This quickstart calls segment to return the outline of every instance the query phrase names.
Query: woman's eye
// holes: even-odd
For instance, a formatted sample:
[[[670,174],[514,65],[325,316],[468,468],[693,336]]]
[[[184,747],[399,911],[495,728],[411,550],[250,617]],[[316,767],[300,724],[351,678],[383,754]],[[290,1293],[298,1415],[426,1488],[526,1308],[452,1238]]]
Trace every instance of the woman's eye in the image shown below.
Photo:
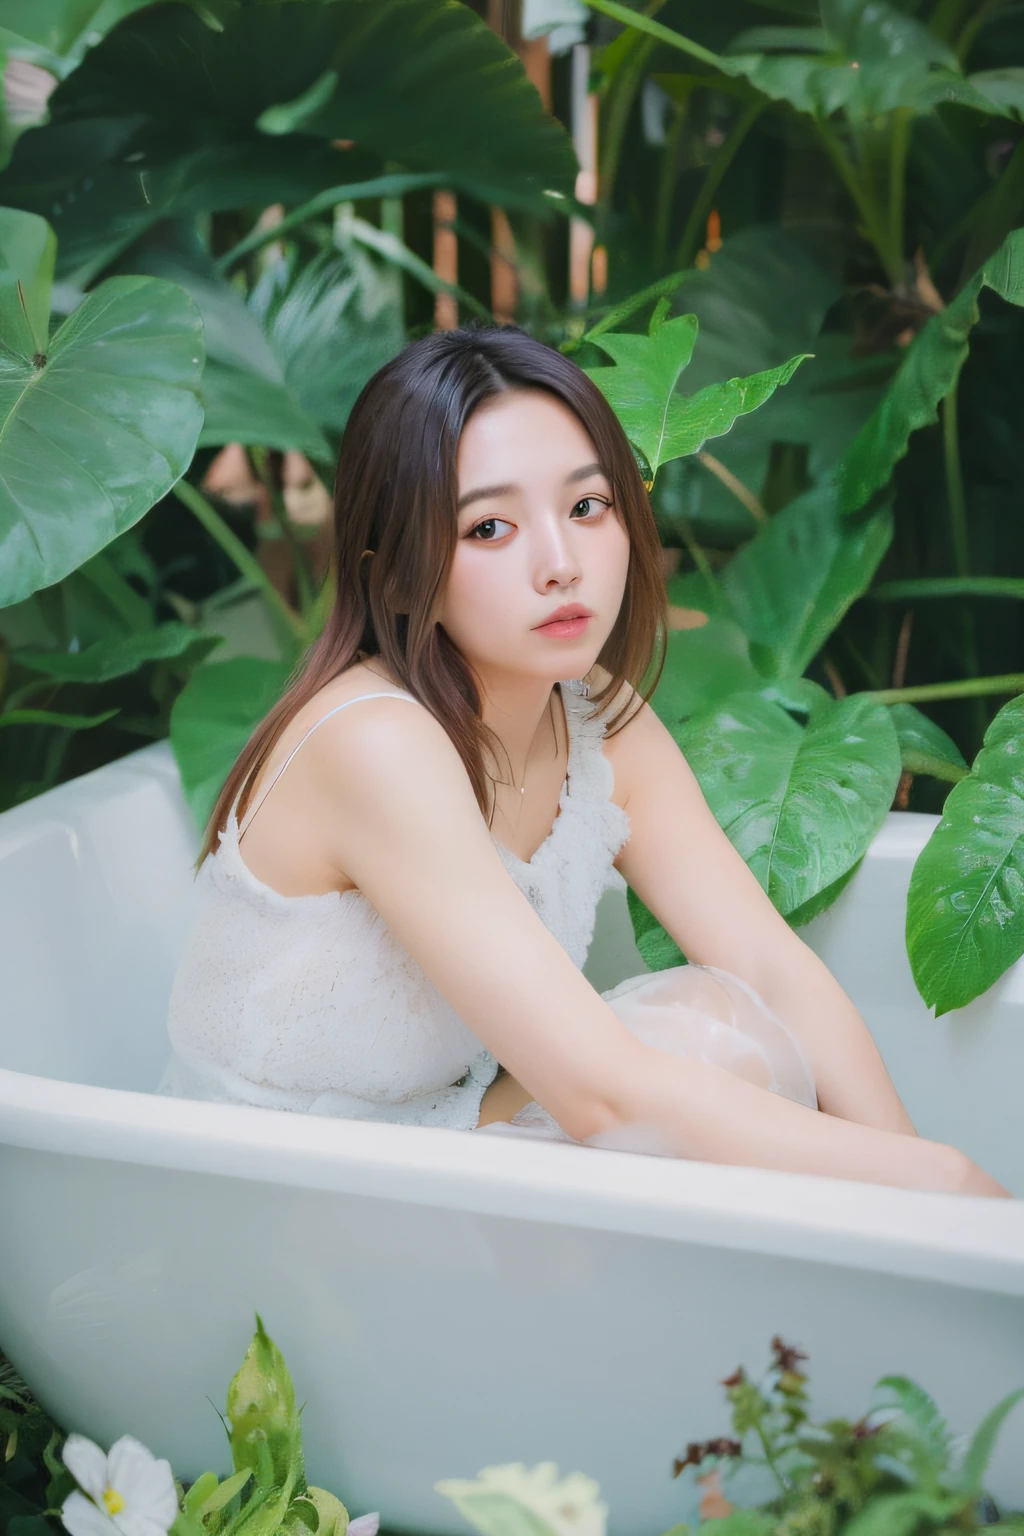
[[[476,525],[471,531],[469,537],[474,538],[479,537],[480,541],[492,541],[498,536],[494,530],[500,526],[513,527],[507,521],[494,518],[489,518]]]
[[[610,505],[605,501],[595,496],[587,496],[578,501],[572,509],[575,514],[582,506],[585,517],[593,508],[593,518],[595,519]]]

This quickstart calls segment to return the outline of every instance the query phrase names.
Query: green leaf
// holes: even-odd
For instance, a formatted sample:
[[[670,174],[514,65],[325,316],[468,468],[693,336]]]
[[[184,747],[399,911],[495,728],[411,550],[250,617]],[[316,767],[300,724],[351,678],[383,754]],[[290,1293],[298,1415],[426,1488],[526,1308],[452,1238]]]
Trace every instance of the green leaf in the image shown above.
[[[305,1491],[305,1484],[299,1411],[296,1407],[292,1381],[283,1357],[257,1316],[257,1330],[248,1348],[242,1365],[230,1383],[227,1399],[227,1413],[231,1424],[230,1441],[235,1472],[251,1471],[261,1489],[287,1490],[288,1499]]]
[[[668,414],[664,459],[678,458],[698,452],[707,440],[721,437],[729,432],[737,419],[756,410],[767,402],[778,388],[788,383],[798,367],[810,354],[802,354],[791,358],[778,367],[742,378],[735,378],[707,386],[691,397],[675,397]]]
[[[888,503],[855,522],[839,517],[834,483],[829,478],[790,503],[767,522],[735,556],[720,577],[720,585],[733,616],[756,647],[751,652],[761,672],[777,676],[800,675],[819,651],[852,603],[865,592],[892,538],[892,514]]]
[[[178,659],[200,650],[206,651],[223,641],[220,636],[206,634],[189,625],[173,621],[151,630],[129,635],[115,635],[95,643],[78,652],[50,652],[25,650],[13,653],[11,660],[28,670],[39,672],[61,682],[102,683],[131,674],[147,662]]]
[[[350,1520],[347,1508],[336,1496],[324,1489],[317,1487],[309,1487],[305,1497],[314,1507],[319,1524],[315,1527],[320,1536],[345,1536]]]
[[[667,637],[665,665],[651,701],[652,707],[665,725],[671,727],[738,691],[757,691],[765,681],[751,662],[747,639],[737,624],[730,619],[712,616],[705,625],[691,629],[670,631]]]
[[[976,1431],[967,1450],[957,1482],[957,1487],[959,1491],[973,1498],[980,1497],[983,1491],[983,1480],[1000,1431],[1005,1420],[1014,1407],[1024,1400],[1024,1387],[1012,1392],[990,1411]]]
[[[697,319],[690,314],[664,320],[656,309],[648,335],[604,332],[593,343],[614,359],[615,367],[601,366],[586,370],[613,407],[630,441],[642,452],[654,474],[664,460],[676,456],[665,450],[669,413],[678,379],[690,360],[697,335]]]
[[[216,1474],[211,1471],[207,1471],[199,1476],[192,1484],[184,1495],[182,1502],[182,1507],[185,1513],[190,1515],[196,1512],[203,1503],[219,1487],[219,1480]]]
[[[1012,115],[1019,119],[1024,113],[1024,68],[1011,66],[972,73],[968,78],[970,85],[991,103],[992,110],[1001,114]]]
[[[245,1467],[220,1483],[202,1499],[195,1510],[209,1536],[218,1536],[236,1521],[256,1491],[256,1480],[250,1468]]]
[[[56,238],[43,218],[0,207],[0,344],[4,349],[29,356],[47,351],[50,294],[56,254]]]
[[[882,1377],[876,1384],[871,1413],[895,1406],[927,1451],[935,1473],[945,1471],[949,1458],[951,1437],[947,1424],[934,1400],[926,1390],[909,1378],[897,1375]]]
[[[269,344],[296,399],[332,442],[337,443],[358,394],[371,375],[399,351],[406,340],[392,272],[383,268],[365,251],[353,242],[342,255],[327,252],[295,269],[292,263],[282,261],[268,268],[250,297],[250,309],[260,317]]]
[[[753,29],[736,37],[720,65],[731,74],[740,75],[772,99],[787,101],[799,111],[826,118],[841,110],[854,122],[863,123],[900,108],[924,114],[941,102],[954,102],[988,113],[1001,110],[987,93],[982,92],[963,76],[955,53],[924,24],[893,5],[874,0],[872,4],[834,8],[830,14],[822,13],[827,28],[779,27]]]
[[[135,522],[175,483],[190,462],[203,417],[197,394],[203,356],[201,321],[195,307],[180,289],[152,279],[114,278],[103,284],[80,305],[52,338],[45,357],[0,345],[0,606],[16,603],[67,575]],[[39,283],[28,302],[29,313],[43,311],[45,273],[40,269]]]
[[[953,740],[938,726],[913,705],[906,703],[890,705],[890,715],[897,732],[903,769],[911,773],[927,775],[951,783],[959,782],[969,771],[965,759]]]
[[[686,957],[675,942],[630,886],[627,890],[627,904],[637,948],[644,962],[652,972],[688,963]]]
[[[760,1510],[736,1508],[724,1517],[702,1521],[699,1528],[699,1536],[773,1536],[778,1530],[778,1522],[775,1517]]]
[[[978,299],[983,286],[989,286],[1008,302],[1024,306],[1024,230],[1014,230],[980,272],[971,279],[943,312],[931,318],[910,345],[888,390],[845,454],[839,469],[840,508],[848,514],[859,510],[873,493],[887,483],[897,462],[905,455],[912,432],[937,420],[938,406],[954,386],[969,351],[968,337],[978,317]]]
[[[601,366],[586,370],[613,407],[629,440],[641,453],[653,477],[663,462],[697,452],[707,439],[727,434],[738,417],[756,409],[792,376],[802,357],[793,358],[779,367],[745,378],[712,384],[688,398],[676,394],[676,385],[692,354],[698,329],[696,317],[688,314],[664,320],[660,307],[654,311],[648,335],[604,332],[592,342],[615,360],[615,367]]]
[[[794,914],[851,870],[865,852],[889,810],[901,770],[896,735],[885,709],[864,696],[853,696],[835,703],[822,703],[806,727],[800,727],[782,707],[755,695],[740,694],[680,727],[675,734],[717,819],[783,916]]]
[[[225,5],[222,31],[214,31],[182,5],[152,5],[125,20],[95,47],[50,98],[50,124],[21,136],[0,197],[53,218],[65,266],[94,272],[160,219],[230,208],[261,208],[278,200],[293,206],[340,182],[361,180],[393,160],[412,170],[444,171],[448,184],[488,203],[546,213],[571,206],[577,167],[569,136],[546,111],[518,58],[468,6],[424,0],[338,0],[330,4]],[[308,93],[330,72],[337,78],[333,94],[317,111]],[[269,135],[258,124],[282,127],[303,101],[299,131]],[[352,140],[359,148],[342,151],[332,146],[339,140]]]
[[[935,1007],[937,1016],[964,1006],[985,991],[1024,951],[1024,695],[1007,703],[991,723],[970,774],[952,789],[945,803],[942,818],[916,861],[911,877],[907,910],[907,948],[916,985],[925,1002]]]
[[[789,913],[787,919],[791,926],[796,928],[804,926],[829,909],[835,902],[861,866],[862,859],[858,859],[854,864],[834,881]]]
[[[168,226],[127,253],[119,263],[119,270],[160,278],[178,284],[190,295],[202,318],[207,358],[200,389],[205,415],[198,446],[220,446],[231,441],[281,450],[296,449],[319,461],[330,459],[331,451],[317,425],[303,409],[263,331],[258,317],[249,310],[240,292],[221,276],[191,227]]]
[[[16,709],[0,714],[0,727],[22,725],[46,725],[78,730],[90,729],[103,724],[120,713],[119,709],[113,709],[94,715],[70,714],[38,709]]]
[[[237,657],[227,661],[208,663],[198,669],[175,700],[170,717],[170,739],[182,780],[183,792],[197,825],[204,828],[233,763],[255,727],[282,692],[292,669],[285,663],[248,657]]]
[[[909,1490],[904,1492],[876,1494],[844,1524],[843,1536],[912,1536],[921,1529],[922,1520],[940,1528],[949,1517],[957,1513],[961,1504],[955,1499]]]

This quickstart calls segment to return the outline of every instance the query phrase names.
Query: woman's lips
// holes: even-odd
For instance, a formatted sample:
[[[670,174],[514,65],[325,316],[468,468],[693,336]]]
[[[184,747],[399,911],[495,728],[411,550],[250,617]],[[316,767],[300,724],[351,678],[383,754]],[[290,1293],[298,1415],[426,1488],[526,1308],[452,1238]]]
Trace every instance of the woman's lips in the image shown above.
[[[535,632],[553,638],[576,638],[584,633],[590,620],[589,615],[556,620],[536,627]]]

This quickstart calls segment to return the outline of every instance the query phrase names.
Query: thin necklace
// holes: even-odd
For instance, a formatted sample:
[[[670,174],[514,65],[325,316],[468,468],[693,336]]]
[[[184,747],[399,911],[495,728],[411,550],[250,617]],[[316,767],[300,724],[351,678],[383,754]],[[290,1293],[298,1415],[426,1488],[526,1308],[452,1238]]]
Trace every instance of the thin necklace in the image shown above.
[[[512,782],[514,788],[518,788],[520,795],[519,810],[513,836],[518,836],[518,829],[521,818],[526,786],[526,767],[524,763],[524,775],[522,786],[515,786],[514,775]],[[549,694],[549,701],[548,710],[557,752],[557,740],[552,709],[553,694]]]

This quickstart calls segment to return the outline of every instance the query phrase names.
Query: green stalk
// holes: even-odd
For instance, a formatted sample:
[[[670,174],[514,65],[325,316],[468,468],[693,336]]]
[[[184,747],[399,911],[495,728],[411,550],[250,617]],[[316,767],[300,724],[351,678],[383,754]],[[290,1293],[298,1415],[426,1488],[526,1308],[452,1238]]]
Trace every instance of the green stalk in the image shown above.
[[[299,599],[299,610],[304,620],[308,619],[314,597],[309,569],[302,551],[295,528],[288,513],[282,492],[275,483],[270,468],[269,452],[267,447],[252,445],[248,451],[259,478],[267,492],[271,508],[289,548]]]
[[[756,1432],[763,1448],[765,1456],[765,1461],[775,1478],[783,1495],[789,1492],[789,1486],[779,1470],[762,1425],[759,1421],[755,1426]]]
[[[271,227],[254,230],[216,261],[217,270],[223,274],[245,257],[320,214],[329,211],[339,203],[372,197],[391,198],[419,188],[442,186],[446,178],[441,172],[386,175],[357,183],[346,184],[326,189],[292,211]]]
[[[1004,674],[944,683],[878,690],[865,691],[864,696],[885,705],[903,702],[913,703],[962,698],[979,698],[988,695],[1015,695],[1024,692],[1024,674]]]
[[[633,28],[681,51],[723,73],[727,72],[723,59],[709,50],[667,27],[613,0],[584,0],[589,7],[628,27]]]
[[[897,108],[893,114],[890,143],[888,203],[889,246],[891,259],[899,265],[902,277],[903,268],[906,164],[908,154],[912,116],[908,108]]]
[[[601,140],[598,170],[598,201],[605,209],[610,205],[621,156],[623,143],[631,112],[651,55],[657,45],[653,38],[639,39],[632,54],[620,68],[611,88]]]
[[[679,530],[688,553],[705,582],[713,593],[718,590],[718,583],[713,570],[702,547],[695,538],[691,525],[687,519],[679,519]]]
[[[883,218],[866,189],[861,183],[853,163],[826,119],[815,118],[815,126],[824,149],[861,217],[865,232],[875,249],[885,269],[891,285],[895,287],[903,278],[902,257],[894,264],[889,247],[888,232]]]
[[[766,100],[756,100],[747,105],[725,139],[706,175],[691,210],[676,253],[675,265],[680,268],[689,266],[700,247],[705,226],[719,188],[737,152],[758,117],[768,104]]]
[[[877,601],[886,602],[936,598],[989,597],[1024,600],[1024,578],[975,576],[962,577],[919,578],[887,581],[871,589],[867,595]]]
[[[357,241],[416,278],[431,292],[442,292],[453,295],[463,304],[484,320],[493,321],[492,312],[471,293],[457,284],[451,284],[439,278],[430,265],[418,256],[401,240],[367,221],[353,215],[345,220],[344,231]]]
[[[944,454],[950,520],[955,566],[959,576],[967,577],[970,573],[966,502],[963,483],[958,436],[958,418],[957,401],[958,385],[955,380],[941,405]]]
[[[281,597],[256,559],[201,493],[187,481],[179,480],[173,488],[174,494],[192,513],[242,574],[260,589],[269,607],[284,623],[290,633],[302,645],[306,640],[306,628],[301,617]]]
[[[654,225],[654,257],[656,269],[662,268],[667,260],[669,229],[676,184],[680,142],[686,125],[689,96],[689,91],[684,99],[675,103],[675,110],[671,127],[667,135],[660,161]]]

